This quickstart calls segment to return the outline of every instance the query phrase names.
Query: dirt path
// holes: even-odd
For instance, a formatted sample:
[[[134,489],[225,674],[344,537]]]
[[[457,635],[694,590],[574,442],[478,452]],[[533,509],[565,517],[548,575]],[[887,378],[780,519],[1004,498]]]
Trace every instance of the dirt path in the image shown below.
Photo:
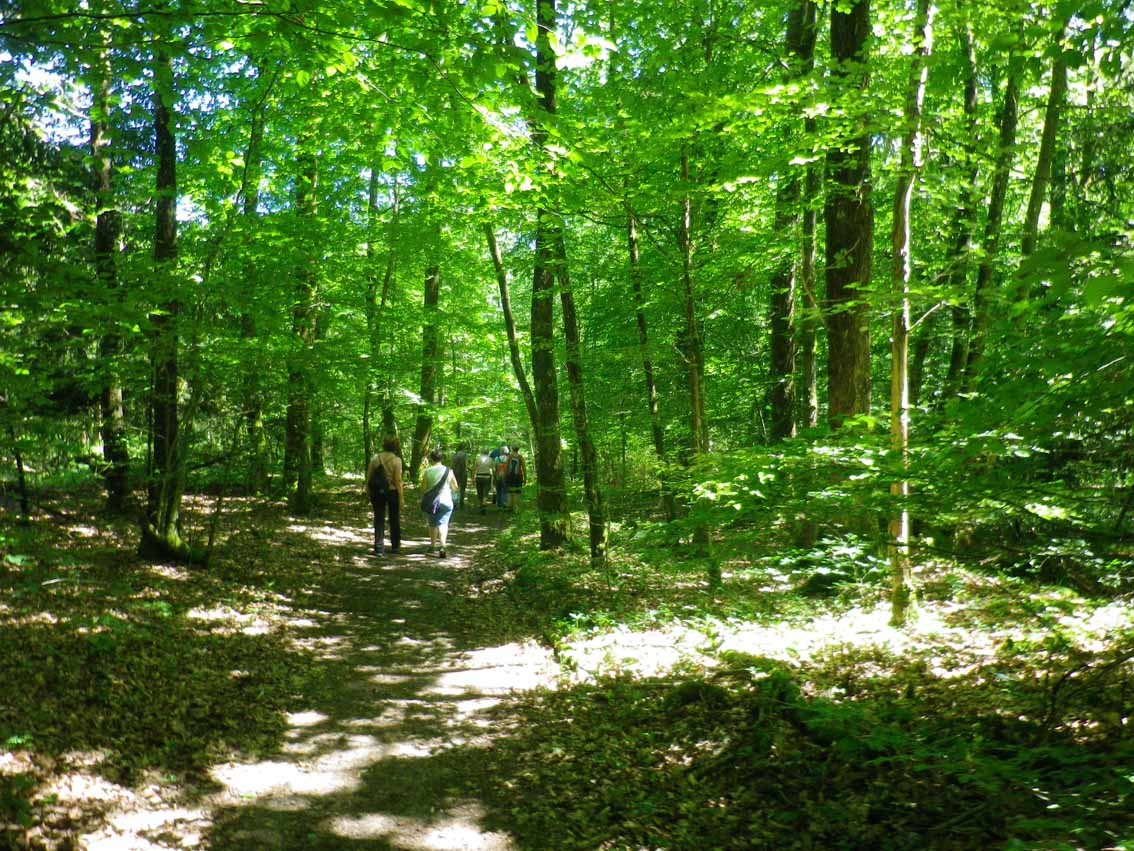
[[[284,751],[266,762],[221,764],[211,772],[221,791],[210,794],[203,807],[163,816],[165,830],[181,834],[183,848],[199,834],[199,847],[218,849],[312,849],[370,848],[501,851],[515,847],[509,837],[485,826],[479,792],[487,781],[478,771],[494,733],[485,713],[519,691],[553,684],[556,667],[548,652],[531,642],[494,646],[484,629],[467,615],[468,572],[479,551],[491,546],[507,516],[458,510],[451,529],[449,558],[443,560],[426,554],[428,537],[418,511],[409,510],[402,555],[380,559],[368,554],[372,534],[356,508],[356,489],[335,492],[325,517],[305,526],[308,536],[323,541],[318,557],[341,568],[321,571],[317,582],[291,603],[295,640],[342,674],[317,699],[290,712]],[[125,825],[116,825],[101,837],[89,837],[90,849],[156,846],[122,846]]]

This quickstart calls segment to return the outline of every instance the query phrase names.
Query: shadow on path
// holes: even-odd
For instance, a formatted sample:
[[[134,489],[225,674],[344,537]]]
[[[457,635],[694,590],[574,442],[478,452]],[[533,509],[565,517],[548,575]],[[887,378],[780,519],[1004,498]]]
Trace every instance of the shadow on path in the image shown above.
[[[503,517],[458,510],[452,527],[449,559],[427,556],[427,537],[418,512],[408,512],[402,554],[379,559],[367,554],[371,539],[366,516],[344,506],[357,496],[345,488],[333,495],[341,524],[321,555],[342,565],[292,603],[307,614],[296,640],[332,671],[334,680],[318,699],[291,712],[283,752],[265,761],[219,765],[211,773],[222,789],[203,804],[211,813],[203,844],[220,849],[400,848],[404,849],[513,849],[511,837],[481,827],[484,750],[492,745],[494,732],[486,714],[515,692],[554,685],[557,668],[548,651],[532,642],[493,646],[478,638],[479,628],[463,595],[471,562],[478,551],[492,545]]]

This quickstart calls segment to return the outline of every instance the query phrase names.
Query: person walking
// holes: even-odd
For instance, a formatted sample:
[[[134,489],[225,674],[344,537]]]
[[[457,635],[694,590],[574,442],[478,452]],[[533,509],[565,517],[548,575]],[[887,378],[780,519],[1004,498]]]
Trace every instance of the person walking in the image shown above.
[[[526,480],[526,464],[518,445],[512,451],[508,459],[505,478],[507,488],[508,510],[514,512],[518,508],[523,487]]]
[[[486,513],[485,504],[492,488],[494,464],[487,448],[480,450],[474,461],[474,479],[479,509],[482,515]]]
[[[425,498],[436,488],[436,494],[426,511],[430,540],[429,554],[439,547],[439,556],[444,559],[447,555],[447,543],[448,527],[454,504],[454,497],[458,490],[458,485],[454,474],[443,462],[443,452],[439,449],[433,449],[429,455],[431,465],[424,470],[418,486],[423,495],[423,510],[426,509]]]
[[[507,508],[507,485],[505,480],[509,455],[509,446],[503,445],[495,451],[495,466],[494,470],[496,490],[496,497],[495,502],[497,506],[502,509]]]
[[[395,435],[387,435],[383,441],[383,449],[372,457],[368,465],[366,481],[373,512],[374,544],[373,553],[380,557],[384,556],[385,520],[388,511],[390,527],[391,554],[399,554],[401,542],[400,511],[404,502],[402,462],[400,456],[400,439]]]
[[[468,482],[468,476],[469,454],[466,446],[462,444],[452,458],[452,470],[458,485],[457,506],[463,510],[465,506],[465,495]]]

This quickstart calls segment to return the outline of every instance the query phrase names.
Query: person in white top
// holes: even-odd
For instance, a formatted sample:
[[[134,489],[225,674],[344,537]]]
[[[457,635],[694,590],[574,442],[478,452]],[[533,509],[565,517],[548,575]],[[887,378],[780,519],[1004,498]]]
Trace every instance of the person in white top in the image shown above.
[[[458,492],[458,484],[452,471],[443,464],[443,452],[439,449],[435,449],[430,452],[429,458],[431,465],[424,470],[419,485],[420,492],[424,495],[440,484],[433,510],[426,512],[430,537],[430,554],[439,546],[439,556],[444,559],[447,555],[446,547],[449,521],[454,507],[454,497]]]
[[[487,449],[482,449],[476,457],[474,464],[474,474],[476,491],[481,515],[486,513],[485,503],[488,498],[492,487],[494,468],[494,462]]]

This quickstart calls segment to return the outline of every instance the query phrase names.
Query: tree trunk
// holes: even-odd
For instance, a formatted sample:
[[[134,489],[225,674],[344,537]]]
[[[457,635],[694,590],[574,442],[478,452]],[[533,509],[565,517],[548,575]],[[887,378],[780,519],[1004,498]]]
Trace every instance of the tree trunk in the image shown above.
[[[891,451],[901,459],[903,477],[890,486],[894,503],[889,524],[889,557],[891,572],[891,625],[900,626],[906,622],[914,601],[912,569],[909,554],[909,517],[906,505],[910,486],[904,473],[908,466],[909,436],[909,389],[908,358],[910,317],[909,288],[912,274],[910,213],[914,186],[921,159],[922,144],[921,127],[928,69],[927,61],[932,45],[932,14],[929,0],[918,0],[915,22],[914,51],[906,95],[904,114],[905,131],[903,138],[894,201],[892,227],[892,291],[894,302],[892,322],[891,411]]]
[[[363,455],[361,469],[366,470],[375,451],[375,444],[371,423],[372,400],[376,398],[376,382],[378,366],[378,276],[374,267],[376,256],[375,248],[378,186],[378,168],[372,163],[368,184],[368,196],[366,226],[367,234],[366,256],[367,260],[367,287],[365,295],[364,307],[367,330],[367,348],[362,391],[363,407],[362,435],[363,441]]]
[[[1004,209],[1014,156],[1018,119],[1018,81],[1021,63],[1019,57],[1014,56],[1010,58],[1004,97],[999,119],[999,145],[993,179],[988,201],[988,210],[973,302],[973,325],[962,385],[966,390],[972,387],[983,355],[991,313],[994,266],[997,257]]]
[[[800,391],[797,395],[801,402],[800,423],[806,428],[816,428],[819,420],[817,339],[822,319],[821,309],[816,293],[816,272],[815,268],[817,223],[816,204],[822,189],[823,180],[821,167],[815,164],[809,164],[806,169],[803,207],[801,217],[801,250],[799,288],[806,300],[806,309],[800,321],[800,339],[798,349],[799,382]],[[816,126],[814,119],[806,119],[805,126],[810,137],[814,137]]]
[[[704,380],[704,366],[703,343],[697,318],[693,274],[692,201],[691,196],[689,150],[687,144],[682,146],[681,161],[681,179],[684,187],[677,236],[682,265],[681,277],[682,285],[683,323],[677,347],[686,367],[687,383],[689,390],[689,443],[686,458],[687,463],[691,468],[708,449],[707,409]],[[711,536],[707,525],[697,524],[693,531],[693,541],[698,557],[710,558]],[[718,569],[714,564],[710,568],[709,583],[715,585],[720,581]]]
[[[483,228],[489,253],[497,280],[509,349],[510,362],[520,390],[533,434],[539,434],[539,418],[536,403],[522,362],[520,349],[510,302],[510,288],[507,274],[492,224],[484,223]]]
[[[1050,86],[1039,150],[1023,227],[1021,255],[1027,257],[1034,253],[1038,238],[1039,219],[1050,183],[1061,114],[1065,104],[1068,86],[1067,63],[1063,53],[1062,44],[1067,27],[1066,21],[1055,35],[1054,49],[1055,53],[1052,65]],[[1029,293],[1025,289],[1018,294],[1021,300],[1027,300]]]
[[[177,253],[177,220],[176,145],[171,107],[174,97],[172,59],[160,47],[155,55],[154,78],[154,115],[156,178],[154,257],[155,290],[162,294],[163,308],[151,317],[152,339],[153,385],[151,403],[151,421],[153,448],[148,479],[147,507],[139,552],[147,557],[189,559],[190,553],[180,534],[180,510],[184,485],[184,462],[179,430],[178,407],[178,319],[181,309],[176,267]]]
[[[265,366],[258,352],[254,294],[259,285],[257,264],[251,257],[260,198],[260,183],[262,172],[262,151],[264,128],[264,108],[274,82],[273,77],[253,111],[248,143],[245,154],[241,193],[244,228],[244,280],[250,294],[241,318],[242,337],[256,353],[252,358],[252,366],[244,376],[244,416],[249,452],[248,487],[251,493],[262,493],[267,489],[268,475],[267,442],[263,418],[264,398],[260,377]]]
[[[597,453],[590,433],[586,405],[586,394],[576,310],[568,270],[566,248],[561,230],[556,253],[556,276],[559,283],[561,307],[566,347],[566,369],[570,393],[573,422],[582,458],[585,497],[589,521],[589,544],[592,567],[605,567],[607,547],[607,528],[599,477]]]
[[[870,136],[865,119],[855,117],[850,137],[829,147],[826,156],[828,187],[824,210],[826,233],[826,283],[828,350],[828,420],[836,429],[847,417],[870,412],[871,392],[869,289],[871,284],[873,225],[870,177]],[[848,8],[833,3],[831,14],[832,81],[840,87],[843,103],[851,103],[849,92],[860,98],[867,88],[868,39],[870,32],[868,0],[858,0]]]
[[[94,258],[96,273],[104,297],[112,303],[120,300],[117,266],[118,243],[121,231],[121,216],[115,206],[112,188],[112,169],[107,136],[109,122],[111,69],[108,51],[104,48],[98,54],[93,65],[92,103],[90,110],[90,128],[96,214],[94,242]],[[129,455],[125,437],[125,423],[122,388],[118,368],[122,345],[116,322],[111,321],[99,342],[100,360],[105,370],[100,402],[102,443],[105,466],[104,479],[107,495],[107,510],[113,514],[120,514],[124,511],[129,491],[128,481]]]
[[[368,284],[365,299],[365,312],[367,327],[367,357],[363,392],[364,412],[363,435],[364,447],[364,469],[374,453],[378,451],[382,441],[376,440],[371,420],[371,412],[378,409],[379,387],[384,385],[385,366],[382,354],[382,325],[395,273],[396,257],[392,237],[387,250],[387,259],[382,277],[381,294],[378,293],[378,275],[375,266],[376,259],[378,175],[377,167],[372,166],[368,190],[367,228],[368,236],[367,250]],[[396,182],[392,190],[393,221],[390,229],[396,228],[399,209],[398,188]],[[381,435],[395,433],[386,429],[386,423],[383,417]]]
[[[416,420],[411,453],[410,480],[416,482],[422,461],[428,454],[432,435],[433,421],[433,407],[436,403],[438,360],[440,353],[440,332],[437,319],[441,276],[439,264],[433,263],[426,270],[424,285],[424,320],[422,334],[422,355],[420,389],[420,403]]]
[[[795,436],[795,405],[793,381],[796,365],[796,355],[794,334],[797,262],[795,252],[790,250],[783,251],[772,274],[769,312],[770,338],[770,379],[769,398],[771,414],[770,438],[774,443]],[[778,176],[780,181],[776,195],[776,209],[773,228],[776,234],[787,235],[790,243],[794,243],[800,197],[799,179],[794,175],[786,172]]]
[[[659,465],[663,468],[661,494],[664,514],[667,521],[672,521],[676,516],[676,507],[672,490],[666,483],[664,467],[666,461],[664,431],[660,418],[654,366],[650,351],[640,264],[640,256],[636,217],[629,211],[627,221],[627,233],[630,268],[631,291],[635,309],[640,354],[642,359],[652,439]]]
[[[795,310],[799,266],[802,258],[796,246],[796,229],[799,222],[800,178],[794,167],[787,165],[779,176],[776,197],[774,229],[777,234],[787,237],[787,247],[783,250],[771,277],[771,292],[769,310],[771,335],[770,344],[770,378],[771,440],[778,441],[794,436],[796,423],[795,380],[796,363]],[[815,33],[815,6],[808,0],[801,0],[790,8],[786,29],[786,48],[789,58],[788,82],[795,80],[812,69]]]
[[[317,209],[318,160],[310,136],[298,140],[295,207],[298,231],[304,235],[304,244],[295,274],[295,300],[292,311],[293,350],[288,369],[288,399],[286,421],[284,481],[286,486],[294,485],[290,500],[291,512],[300,515],[309,514],[313,506],[312,478],[313,468],[311,422],[311,355],[315,337],[315,315],[316,283],[313,260],[309,255],[308,240],[312,239]]]
[[[973,230],[975,223],[976,190],[980,163],[970,151],[964,158],[965,171],[962,180],[962,196],[954,216],[950,253],[949,293],[957,301],[951,310],[952,328],[949,364],[942,395],[945,399],[954,396],[960,388],[970,345],[971,314],[968,306],[966,282],[969,274]],[[976,140],[978,130],[978,101],[975,50],[971,24],[965,22],[959,29],[962,58],[965,70],[964,91],[964,110],[969,139]]]
[[[536,211],[536,228],[530,327],[533,388],[539,426],[536,431],[537,499],[540,517],[540,545],[543,550],[559,548],[567,538],[569,519],[562,464],[554,333],[554,302],[556,247],[562,237],[558,214],[547,206],[547,201],[542,199]],[[544,148],[549,137],[542,118],[556,112],[556,78],[555,55],[549,40],[556,27],[556,0],[536,0],[537,26],[535,85],[538,108],[531,124],[533,143],[546,162],[549,158]]]

